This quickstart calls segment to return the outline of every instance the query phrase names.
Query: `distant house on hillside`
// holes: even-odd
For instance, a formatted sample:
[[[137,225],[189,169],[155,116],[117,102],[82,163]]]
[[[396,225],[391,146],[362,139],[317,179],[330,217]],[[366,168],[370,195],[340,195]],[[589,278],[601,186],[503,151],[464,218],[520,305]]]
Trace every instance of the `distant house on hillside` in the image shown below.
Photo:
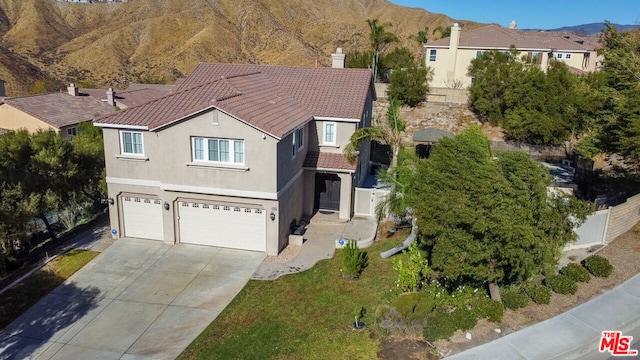
[[[492,50],[507,51],[513,46],[523,55],[528,55],[544,69],[548,67],[550,60],[554,59],[566,63],[572,72],[579,73],[591,72],[597,70],[600,64],[596,51],[598,44],[598,37],[592,36],[581,36],[568,32],[538,32],[517,30],[514,21],[509,28],[504,28],[498,25],[490,25],[469,31],[463,32],[457,22],[451,29],[451,37],[429,42],[425,45],[426,53],[426,65],[434,70],[434,77],[430,84],[432,88],[455,88],[464,89],[472,85],[472,78],[467,75],[468,68],[472,60],[479,56],[484,52]]]

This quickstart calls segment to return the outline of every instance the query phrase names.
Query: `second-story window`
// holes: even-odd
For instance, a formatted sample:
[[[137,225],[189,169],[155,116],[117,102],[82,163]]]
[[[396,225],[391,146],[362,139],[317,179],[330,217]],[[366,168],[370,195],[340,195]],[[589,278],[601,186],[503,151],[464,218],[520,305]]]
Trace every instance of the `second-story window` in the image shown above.
[[[326,122],[328,123],[324,123],[324,135],[323,137],[325,146],[326,145],[336,145],[336,123],[330,122]]]
[[[71,137],[72,136],[76,136],[77,134],[77,127],[74,126],[72,127],[67,128],[67,136]]]
[[[244,164],[244,140],[225,139],[213,138],[194,137],[192,140],[192,156],[194,161],[199,161],[234,164]]]
[[[121,131],[121,153],[127,155],[144,155],[143,139],[142,132],[132,131]]]
[[[295,134],[295,141],[297,145],[298,150],[303,148],[304,146],[304,127],[300,127],[302,128],[296,129]]]
[[[429,61],[431,62],[435,62],[436,60],[437,50],[435,49],[431,49],[430,52],[429,57]]]

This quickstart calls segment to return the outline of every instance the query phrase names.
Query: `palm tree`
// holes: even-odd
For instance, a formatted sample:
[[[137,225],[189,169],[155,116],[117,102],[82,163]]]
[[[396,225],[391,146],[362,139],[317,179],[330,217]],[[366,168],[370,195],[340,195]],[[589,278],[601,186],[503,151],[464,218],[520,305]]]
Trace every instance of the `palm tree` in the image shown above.
[[[380,24],[378,19],[367,19],[366,21],[369,26],[370,30],[370,39],[371,45],[373,52],[373,60],[374,78],[374,82],[377,78],[377,71],[379,59],[379,54],[387,50],[389,44],[399,41],[396,35],[392,33],[386,31],[385,28],[392,25],[389,23],[384,23]]]
[[[417,35],[411,35],[410,38],[416,41],[420,44],[421,48],[418,63],[421,64],[425,56],[425,50],[424,45],[428,42],[428,38],[427,34],[430,28],[426,27],[423,29],[425,30],[419,31]]]
[[[387,113],[387,121],[376,121],[379,123],[371,127],[364,127],[356,130],[352,135],[349,143],[344,150],[344,154],[351,163],[354,163],[358,155],[358,152],[363,141],[371,140],[379,142],[390,146],[392,150],[392,157],[390,167],[392,168],[396,166],[398,161],[398,156],[400,149],[402,133],[406,126],[406,122],[400,118],[401,101],[393,98],[389,100],[389,107]]]

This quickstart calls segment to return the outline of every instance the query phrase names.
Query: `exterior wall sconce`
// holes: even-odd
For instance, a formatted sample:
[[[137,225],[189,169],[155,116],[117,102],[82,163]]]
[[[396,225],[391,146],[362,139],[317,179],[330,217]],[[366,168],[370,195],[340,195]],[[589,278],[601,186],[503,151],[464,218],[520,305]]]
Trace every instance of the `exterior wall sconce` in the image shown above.
[[[110,196],[107,200],[108,204],[110,205],[114,205],[115,202],[113,198],[111,197]]]
[[[274,213],[275,212],[271,212],[269,216],[272,221],[274,221],[276,216]]]
[[[163,206],[165,210],[169,210],[170,208],[170,204],[168,202],[164,202],[164,205]]]

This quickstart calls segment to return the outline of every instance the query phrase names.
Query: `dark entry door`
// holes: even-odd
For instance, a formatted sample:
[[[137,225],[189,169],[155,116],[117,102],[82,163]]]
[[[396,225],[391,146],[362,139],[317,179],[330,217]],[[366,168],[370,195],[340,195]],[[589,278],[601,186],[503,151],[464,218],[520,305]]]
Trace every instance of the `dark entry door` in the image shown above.
[[[315,179],[315,208],[321,210],[331,210],[338,211],[340,206],[340,179],[338,175],[334,174],[325,174],[317,173]]]

